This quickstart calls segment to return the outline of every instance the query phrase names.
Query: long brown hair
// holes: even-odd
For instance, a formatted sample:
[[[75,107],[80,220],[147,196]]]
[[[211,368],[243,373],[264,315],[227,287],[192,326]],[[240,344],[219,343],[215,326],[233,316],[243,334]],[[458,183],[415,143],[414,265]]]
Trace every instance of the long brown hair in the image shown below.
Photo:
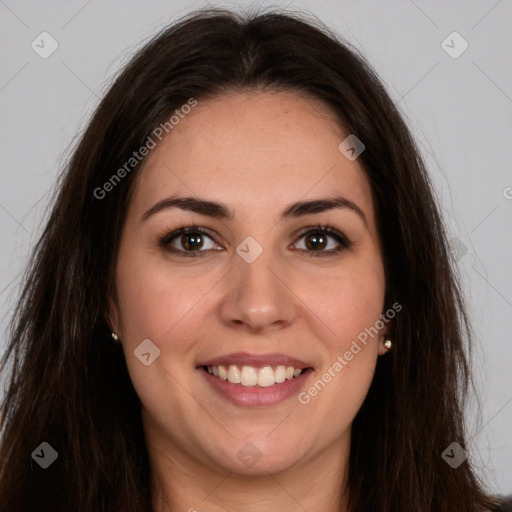
[[[124,68],[94,113],[58,183],[58,193],[44,231],[36,245],[10,331],[1,371],[9,373],[8,387],[1,410],[2,439],[0,449],[0,510],[12,512],[139,512],[151,510],[151,474],[140,415],[140,401],[132,386],[120,346],[111,342],[106,315],[108,297],[115,293],[114,271],[123,223],[135,177],[144,163],[135,164],[102,198],[97,191],[143,146],[154,129],[191,98],[200,99],[219,96],[225,91],[254,89],[295,91],[322,100],[338,117],[340,124],[363,141],[366,147],[360,158],[372,187],[381,238],[386,276],[385,310],[397,301],[404,307],[394,322],[392,353],[379,359],[371,388],[353,423],[347,493],[351,511],[477,512],[494,506],[467,460],[454,470],[440,455],[454,441],[465,447],[464,403],[470,379],[468,358],[470,327],[448,249],[445,232],[429,179],[409,130],[375,74],[356,51],[313,18],[279,11],[243,14],[214,8],[191,13],[153,38]],[[30,455],[43,442],[48,442],[58,453],[57,461],[43,470]]]

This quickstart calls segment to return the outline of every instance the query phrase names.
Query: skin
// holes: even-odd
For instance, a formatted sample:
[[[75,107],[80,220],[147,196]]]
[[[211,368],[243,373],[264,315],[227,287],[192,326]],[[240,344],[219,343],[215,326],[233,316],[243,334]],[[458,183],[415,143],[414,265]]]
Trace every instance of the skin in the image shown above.
[[[131,379],[141,400],[146,442],[154,476],[153,493],[156,512],[196,510],[213,512],[246,509],[250,503],[252,511],[345,511],[345,496],[341,490],[347,474],[351,424],[369,389],[378,356],[387,352],[383,344],[389,323],[305,406],[294,396],[274,406],[250,408],[233,404],[215,392],[195,368],[199,362],[232,352],[283,353],[306,361],[314,368],[302,390],[307,389],[345,352],[364,329],[374,325],[384,311],[385,277],[370,185],[359,161],[349,161],[337,148],[347,134],[321,102],[289,92],[233,92],[198,104],[147,157],[144,169],[138,176],[124,227],[116,272],[116,299],[111,299],[111,326],[121,339]],[[167,208],[142,221],[143,214],[160,200],[174,195],[192,196],[224,203],[235,213],[233,219],[219,219],[176,208]],[[185,257],[160,247],[158,238],[192,222],[209,229],[214,236],[203,238],[202,257]],[[353,245],[336,254],[312,258],[301,229],[326,224],[347,236]],[[334,209],[297,218],[280,219],[281,212],[293,202],[340,195],[359,206],[367,222],[350,209]],[[159,357],[147,367],[132,354],[143,339],[150,339],[162,351]],[[250,265],[237,254],[236,247],[249,235],[261,245],[263,253]],[[255,445],[262,457],[249,468],[236,455],[249,441]],[[324,252],[340,245],[329,236]],[[172,245],[185,252],[178,236]]]

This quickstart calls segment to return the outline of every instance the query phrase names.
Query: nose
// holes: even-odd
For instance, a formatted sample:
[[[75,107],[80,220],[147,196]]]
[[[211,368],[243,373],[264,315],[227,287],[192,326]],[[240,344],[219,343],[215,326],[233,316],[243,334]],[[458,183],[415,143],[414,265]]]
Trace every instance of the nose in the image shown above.
[[[253,332],[260,332],[276,330],[292,324],[297,316],[297,298],[294,294],[290,281],[290,276],[276,260],[272,258],[271,251],[264,250],[260,256],[252,263],[248,263],[241,258],[235,264],[235,268],[229,273],[225,295],[220,306],[220,313],[223,323],[233,328],[242,329]]]

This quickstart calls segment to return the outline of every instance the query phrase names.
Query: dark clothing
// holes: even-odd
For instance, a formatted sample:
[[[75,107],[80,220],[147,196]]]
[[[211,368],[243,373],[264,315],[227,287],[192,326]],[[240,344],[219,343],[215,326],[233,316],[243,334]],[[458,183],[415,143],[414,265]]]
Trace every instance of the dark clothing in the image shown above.
[[[504,497],[506,498],[500,497],[501,501],[502,500],[501,504],[497,509],[496,507],[495,512],[512,512],[512,496],[508,496],[510,497]]]

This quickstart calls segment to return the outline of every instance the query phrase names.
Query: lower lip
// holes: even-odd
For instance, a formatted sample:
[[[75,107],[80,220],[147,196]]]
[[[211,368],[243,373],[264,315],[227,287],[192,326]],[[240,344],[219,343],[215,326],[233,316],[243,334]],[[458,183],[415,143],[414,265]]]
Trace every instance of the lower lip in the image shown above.
[[[209,384],[221,395],[237,405],[253,407],[262,407],[275,405],[297,394],[304,385],[312,370],[311,368],[306,369],[298,376],[284,382],[267,387],[253,386],[243,386],[239,384],[234,384],[226,380],[223,380],[208,373],[201,366],[198,370],[204,377]]]

